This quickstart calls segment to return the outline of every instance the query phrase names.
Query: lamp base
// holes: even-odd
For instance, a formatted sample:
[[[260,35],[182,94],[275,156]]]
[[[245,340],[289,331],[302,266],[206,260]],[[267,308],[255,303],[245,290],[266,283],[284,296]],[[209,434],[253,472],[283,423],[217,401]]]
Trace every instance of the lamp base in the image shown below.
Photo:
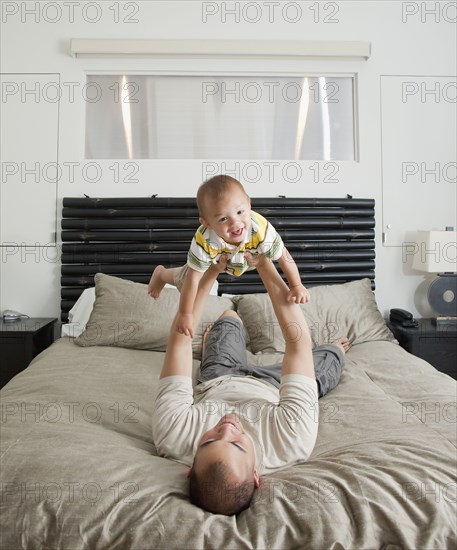
[[[455,318],[457,317],[457,274],[439,274],[433,281],[428,290],[428,297],[429,303],[433,310],[440,316]]]

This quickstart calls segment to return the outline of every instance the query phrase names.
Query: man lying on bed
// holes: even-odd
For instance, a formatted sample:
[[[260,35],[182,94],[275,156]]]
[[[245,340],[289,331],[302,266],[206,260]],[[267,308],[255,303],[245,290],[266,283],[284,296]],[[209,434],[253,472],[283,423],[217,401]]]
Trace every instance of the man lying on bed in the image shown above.
[[[318,430],[317,414],[318,410],[317,399],[326,393],[338,383],[348,344],[347,339],[312,350],[312,343],[308,327],[299,305],[288,301],[288,289],[270,259],[261,258],[257,264],[257,269],[269,294],[286,342],[285,352],[282,364],[261,368],[247,366],[245,338],[241,320],[235,312],[227,311],[215,323],[207,336],[195,394],[192,387],[192,355],[191,338],[179,333],[172,325],[153,414],[153,438],[159,454],[190,466],[189,472],[191,501],[207,511],[229,515],[235,514],[247,508],[260,482],[260,475],[307,460],[313,450]],[[215,265],[205,278],[204,290],[195,302],[194,318],[199,320],[206,296],[219,272]]]

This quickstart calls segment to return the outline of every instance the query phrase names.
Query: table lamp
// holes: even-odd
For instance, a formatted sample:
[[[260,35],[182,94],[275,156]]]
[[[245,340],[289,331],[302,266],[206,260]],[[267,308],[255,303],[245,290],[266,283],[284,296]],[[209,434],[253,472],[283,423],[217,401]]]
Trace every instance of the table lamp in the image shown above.
[[[445,231],[434,230],[430,231],[418,231],[418,249],[413,259],[412,268],[416,270],[431,273],[436,273],[437,277],[433,280],[428,290],[428,300],[431,307],[437,314],[433,319],[437,326],[444,325],[457,326],[457,232],[451,227],[447,227]]]

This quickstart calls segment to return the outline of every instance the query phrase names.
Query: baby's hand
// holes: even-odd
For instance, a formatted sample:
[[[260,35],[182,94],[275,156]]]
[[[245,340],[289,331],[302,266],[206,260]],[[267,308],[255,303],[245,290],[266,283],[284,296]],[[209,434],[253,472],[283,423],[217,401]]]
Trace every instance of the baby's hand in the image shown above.
[[[288,296],[287,298],[288,302],[293,302],[297,304],[310,302],[310,295],[308,290],[301,284],[292,286],[288,292]]]
[[[177,332],[183,334],[192,338],[194,337],[193,326],[193,314],[191,313],[185,314],[187,313],[179,313],[177,319],[176,324]]]

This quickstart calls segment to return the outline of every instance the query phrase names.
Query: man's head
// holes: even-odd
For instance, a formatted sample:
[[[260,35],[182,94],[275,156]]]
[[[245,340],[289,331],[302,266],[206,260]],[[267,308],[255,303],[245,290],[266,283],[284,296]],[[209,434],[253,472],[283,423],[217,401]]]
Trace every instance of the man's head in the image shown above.
[[[200,223],[206,227],[211,228],[216,234],[227,242],[233,244],[237,244],[243,241],[251,226],[250,212],[251,208],[250,198],[246,193],[241,183],[237,180],[229,176],[224,175],[220,175],[209,179],[202,184],[197,193],[197,201],[200,217]]]
[[[205,433],[199,441],[193,464],[188,474],[190,481],[190,497],[192,502],[202,508],[213,513],[232,515],[240,512],[248,507],[251,501],[255,490],[260,483],[256,465],[256,457],[253,443],[251,439],[246,433],[237,415],[232,413],[226,415],[212,428]]]

